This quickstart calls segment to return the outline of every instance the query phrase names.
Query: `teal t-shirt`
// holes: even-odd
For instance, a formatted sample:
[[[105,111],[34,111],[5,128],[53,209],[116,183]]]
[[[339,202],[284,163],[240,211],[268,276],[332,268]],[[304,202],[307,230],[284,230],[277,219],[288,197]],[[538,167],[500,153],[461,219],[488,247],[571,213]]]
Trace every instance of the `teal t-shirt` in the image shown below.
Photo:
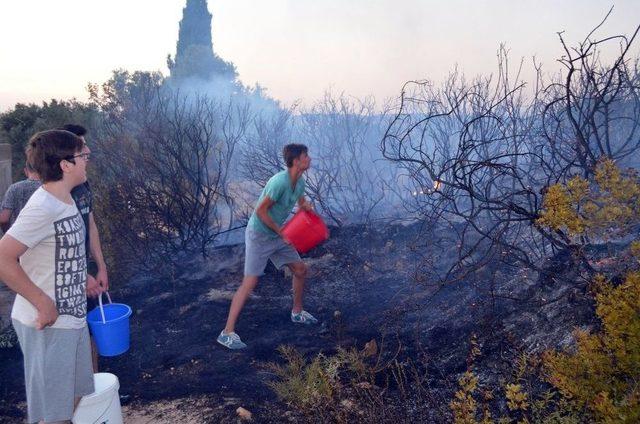
[[[268,211],[269,216],[280,226],[284,223],[297,201],[304,195],[306,181],[301,177],[297,180],[295,188],[292,188],[291,181],[288,170],[283,170],[269,179],[260,196],[256,205],[256,209],[263,199],[267,196],[275,202]],[[276,235],[272,230],[263,223],[257,215],[256,211],[255,208],[248,222],[249,228],[269,234]]]

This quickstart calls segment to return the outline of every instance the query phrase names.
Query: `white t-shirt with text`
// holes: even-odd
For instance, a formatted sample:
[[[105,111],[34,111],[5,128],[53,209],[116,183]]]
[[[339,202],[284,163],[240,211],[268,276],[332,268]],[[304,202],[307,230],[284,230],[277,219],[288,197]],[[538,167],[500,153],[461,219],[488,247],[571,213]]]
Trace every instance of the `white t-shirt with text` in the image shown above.
[[[59,316],[51,328],[82,329],[86,324],[86,278],[85,225],[75,204],[64,203],[41,187],[35,191],[9,230],[6,233],[29,248],[20,258],[20,264],[33,283],[43,290],[55,303]],[[17,294],[10,317],[28,326],[35,327],[37,319],[37,310],[30,302]]]

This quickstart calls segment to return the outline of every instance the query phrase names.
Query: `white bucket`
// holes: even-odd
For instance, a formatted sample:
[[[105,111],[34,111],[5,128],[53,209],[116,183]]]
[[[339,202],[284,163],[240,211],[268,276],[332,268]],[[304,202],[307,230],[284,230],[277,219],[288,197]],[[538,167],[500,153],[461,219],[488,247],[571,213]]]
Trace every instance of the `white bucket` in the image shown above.
[[[95,373],[94,378],[95,391],[92,394],[82,397],[75,411],[72,424],[123,424],[123,421],[119,396],[119,383],[118,379],[114,374],[106,373]]]

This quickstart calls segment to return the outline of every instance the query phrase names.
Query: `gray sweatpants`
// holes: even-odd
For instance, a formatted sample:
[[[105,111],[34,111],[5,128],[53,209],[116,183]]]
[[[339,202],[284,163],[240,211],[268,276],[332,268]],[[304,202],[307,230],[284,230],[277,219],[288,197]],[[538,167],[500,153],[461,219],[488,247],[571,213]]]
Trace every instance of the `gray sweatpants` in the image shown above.
[[[40,330],[27,326],[16,320],[12,320],[24,358],[24,367],[26,394],[28,409],[28,422],[33,423],[41,421],[48,422],[71,420],[73,416],[75,399],[94,392],[94,384],[88,328],[76,329],[67,329],[47,328]]]
[[[302,261],[298,253],[292,246],[285,243],[281,237],[269,235],[257,230],[247,227],[245,231],[245,257],[244,276],[262,276],[269,260],[271,260],[277,269],[281,269],[285,265]]]

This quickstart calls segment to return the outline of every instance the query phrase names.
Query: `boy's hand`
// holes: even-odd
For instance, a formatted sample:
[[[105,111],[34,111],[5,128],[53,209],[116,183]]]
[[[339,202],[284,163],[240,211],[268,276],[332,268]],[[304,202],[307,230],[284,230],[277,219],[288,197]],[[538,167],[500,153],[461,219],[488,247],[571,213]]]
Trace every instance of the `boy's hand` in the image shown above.
[[[97,282],[102,289],[101,292],[108,291],[109,289],[109,285],[108,274],[106,268],[107,267],[100,267],[97,273],[95,278]]]
[[[36,308],[38,312],[38,315],[36,323],[36,329],[41,330],[55,323],[58,317],[58,312],[54,303],[52,299],[45,295],[44,294],[41,304],[37,305]]]
[[[87,273],[87,278],[86,293],[88,297],[96,297],[100,295],[104,290],[103,288],[97,280],[97,279],[92,276],[88,274]]]
[[[299,206],[302,210],[309,211],[314,211],[314,209],[313,204],[308,201],[305,199]]]

